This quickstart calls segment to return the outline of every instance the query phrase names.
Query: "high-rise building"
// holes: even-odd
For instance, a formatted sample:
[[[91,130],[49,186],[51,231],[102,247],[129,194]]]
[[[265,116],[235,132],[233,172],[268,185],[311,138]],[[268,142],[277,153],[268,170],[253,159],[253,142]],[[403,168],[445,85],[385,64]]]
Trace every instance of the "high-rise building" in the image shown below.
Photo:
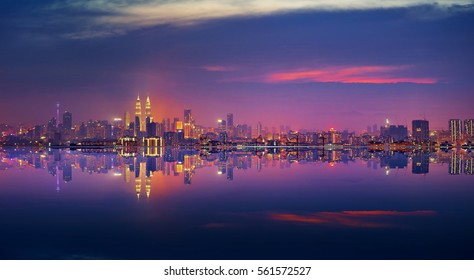
[[[140,98],[138,95],[136,102],[136,104],[135,109],[136,107],[135,116],[135,136],[139,136],[141,131],[141,117],[142,113],[141,106]]]
[[[66,131],[70,131],[72,128],[72,113],[66,111],[63,115],[63,129]]]
[[[415,174],[425,174],[429,173],[429,153],[426,153],[420,152],[418,153],[413,155],[412,162],[412,173]]]
[[[227,116],[227,127],[229,128],[233,128],[234,126],[233,117],[233,113],[228,113]]]
[[[56,120],[57,120],[56,124],[56,128],[60,127],[59,126],[59,122],[60,118],[59,120],[60,105],[59,100],[56,105]]]
[[[456,154],[456,152],[452,152],[451,155],[449,170],[449,174],[453,175],[457,175],[461,174],[462,168],[461,154]]]
[[[418,143],[428,142],[429,140],[429,122],[426,120],[413,120],[412,123],[412,135],[415,142]]]
[[[468,139],[472,139],[474,136],[474,119],[467,119],[465,120],[464,121],[464,137]]]
[[[262,125],[259,121],[257,124],[257,137],[262,136]]]
[[[185,109],[184,112],[184,138],[187,139],[188,139],[193,137],[193,120],[191,112],[191,109]]]
[[[146,117],[151,117],[151,102],[149,96],[148,96],[146,100],[146,104],[145,111]]]
[[[219,119],[218,122],[218,128],[217,126],[218,133],[225,132],[227,127],[226,125],[226,121],[224,120]]]
[[[386,126],[382,127],[381,126],[380,136],[386,138],[386,139],[390,139],[397,142],[402,141],[404,141],[408,136],[408,131],[406,126],[400,125],[389,125],[388,120],[387,118]]]
[[[461,140],[462,126],[462,121],[459,119],[450,119],[449,122],[449,129],[451,136],[451,140],[454,144],[455,143]]]
[[[193,121],[191,110],[192,109],[185,109],[184,112],[184,123],[192,123]]]
[[[226,129],[228,136],[233,137],[234,127],[233,113],[228,113],[227,116]]]
[[[130,117],[130,113],[127,111],[126,113],[125,111],[124,122],[125,129],[129,129],[130,127],[131,118]]]

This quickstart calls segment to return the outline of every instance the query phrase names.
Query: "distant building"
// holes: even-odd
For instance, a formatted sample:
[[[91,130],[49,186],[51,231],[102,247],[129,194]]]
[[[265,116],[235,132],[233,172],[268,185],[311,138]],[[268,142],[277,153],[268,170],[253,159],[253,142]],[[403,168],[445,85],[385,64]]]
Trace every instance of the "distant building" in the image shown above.
[[[461,174],[462,168],[462,166],[461,155],[457,154],[454,152],[452,152],[450,161],[449,172],[450,175],[457,175]]]
[[[459,119],[450,119],[449,122],[449,129],[451,136],[451,140],[454,144],[455,143],[461,140],[462,128],[462,121]]]
[[[225,132],[227,128],[226,121],[227,120],[223,120],[219,119],[218,121],[218,125],[217,130],[218,133]]]
[[[234,128],[234,124],[233,113],[228,113],[227,116],[227,124],[226,122],[227,128],[227,132],[232,132],[233,128]]]
[[[72,128],[72,113],[66,111],[63,115],[63,129],[66,131],[70,131]]]
[[[429,153],[418,153],[413,156],[412,161],[412,173],[415,174],[425,174],[429,173]]]
[[[468,119],[464,120],[464,135],[465,139],[469,139],[470,140],[474,138],[474,119]]]
[[[408,131],[406,126],[400,125],[388,125],[390,126],[381,127],[380,134],[381,137],[387,138],[393,140],[394,142],[398,142],[406,140],[408,136]]]
[[[413,120],[412,123],[412,134],[413,138],[416,143],[421,143],[428,142],[429,140],[429,122],[426,120]]]

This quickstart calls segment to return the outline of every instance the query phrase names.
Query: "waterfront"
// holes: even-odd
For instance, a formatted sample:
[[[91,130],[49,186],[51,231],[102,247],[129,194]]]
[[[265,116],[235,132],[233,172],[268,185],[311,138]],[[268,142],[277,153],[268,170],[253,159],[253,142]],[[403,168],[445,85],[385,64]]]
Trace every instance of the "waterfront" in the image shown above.
[[[471,237],[474,232],[472,153],[463,150],[441,151],[430,153],[371,152],[364,149],[331,151],[311,150],[263,150],[210,153],[203,151],[176,149],[160,149],[153,158],[139,153],[127,157],[116,153],[88,153],[66,150],[17,150],[3,149],[1,153],[0,174],[0,221],[2,225],[0,258],[5,259],[472,259],[474,244]]]

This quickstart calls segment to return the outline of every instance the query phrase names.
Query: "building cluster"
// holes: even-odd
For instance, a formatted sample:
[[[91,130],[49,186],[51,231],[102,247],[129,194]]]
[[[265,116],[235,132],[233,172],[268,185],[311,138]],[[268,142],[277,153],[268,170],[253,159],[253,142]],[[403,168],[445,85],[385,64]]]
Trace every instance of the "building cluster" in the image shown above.
[[[0,125],[2,145],[77,146],[119,146],[129,149],[140,147],[185,146],[215,147],[252,146],[329,146],[334,148],[346,146],[378,146],[389,145],[406,147],[415,145],[430,146],[448,145],[457,146],[467,145],[472,148],[474,119],[449,119],[449,130],[430,130],[429,120],[412,120],[411,132],[406,125],[392,125],[387,118],[383,126],[368,126],[366,131],[358,134],[348,130],[339,130],[332,128],[326,131],[292,130],[289,126],[281,125],[279,129],[275,127],[268,128],[257,122],[255,128],[247,124],[235,124],[233,113],[228,113],[225,119],[219,119],[214,127],[207,127],[197,124],[193,117],[191,109],[185,109],[183,120],[176,116],[172,119],[168,118],[157,121],[152,115],[152,106],[150,98],[146,98],[143,111],[142,101],[138,95],[135,104],[135,114],[125,113],[123,118],[116,118],[111,121],[105,120],[90,121],[73,124],[73,113],[65,111],[60,117],[60,108],[58,102],[56,114],[47,124],[30,127],[21,126],[17,129],[7,125]]]

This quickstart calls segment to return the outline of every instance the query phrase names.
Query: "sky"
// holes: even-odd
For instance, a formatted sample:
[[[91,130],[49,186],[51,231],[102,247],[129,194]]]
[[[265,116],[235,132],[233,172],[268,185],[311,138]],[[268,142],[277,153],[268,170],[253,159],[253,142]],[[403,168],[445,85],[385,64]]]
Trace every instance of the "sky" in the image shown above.
[[[411,126],[411,120],[427,118],[434,129],[447,128],[449,118],[474,118],[474,51],[474,1],[404,1],[342,0],[338,1],[216,0],[135,1],[127,0],[81,0],[51,1],[5,0],[0,11],[0,123],[33,125],[43,123],[55,116],[56,101],[61,103],[61,111],[67,110],[73,113],[74,122],[122,117],[126,110],[133,114],[137,94],[143,99],[150,96],[154,118],[160,121],[164,117],[183,117],[183,109],[190,108],[198,125],[214,126],[231,111],[235,123],[246,123],[255,127],[259,120],[265,128],[289,125],[294,129],[346,129],[361,131],[374,124],[382,125],[387,117],[391,123]]]

